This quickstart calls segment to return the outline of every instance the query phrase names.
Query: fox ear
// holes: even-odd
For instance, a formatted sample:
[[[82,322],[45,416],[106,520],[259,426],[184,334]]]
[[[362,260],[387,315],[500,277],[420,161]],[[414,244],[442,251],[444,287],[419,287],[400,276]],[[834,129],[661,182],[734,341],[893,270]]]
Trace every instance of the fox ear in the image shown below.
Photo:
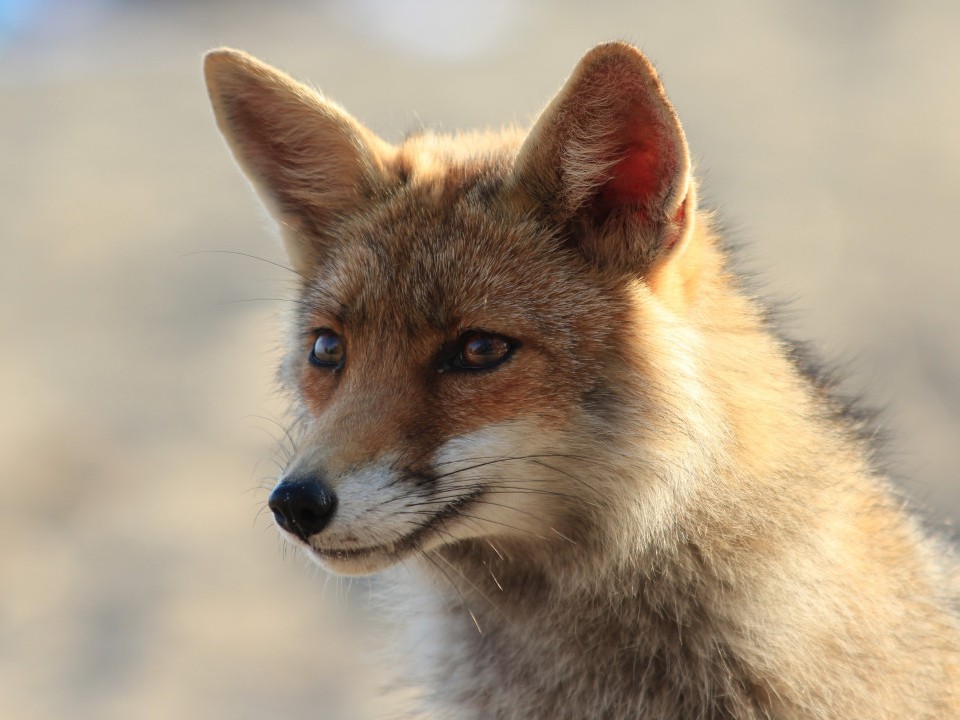
[[[646,272],[661,258],[677,251],[689,234],[695,208],[688,150],[683,130],[651,63],[635,48],[622,42],[597,46],[583,57],[568,81],[539,117],[518,153],[514,172],[517,185],[548,215],[570,228],[572,241],[594,263],[632,273]]]
[[[281,226],[285,246],[295,268],[304,272],[322,256],[326,245],[331,242],[330,223],[350,210],[381,181],[384,159],[392,149],[335,104],[281,72],[238,50],[220,49],[207,53],[204,63],[205,78],[218,125],[233,153],[235,158]]]

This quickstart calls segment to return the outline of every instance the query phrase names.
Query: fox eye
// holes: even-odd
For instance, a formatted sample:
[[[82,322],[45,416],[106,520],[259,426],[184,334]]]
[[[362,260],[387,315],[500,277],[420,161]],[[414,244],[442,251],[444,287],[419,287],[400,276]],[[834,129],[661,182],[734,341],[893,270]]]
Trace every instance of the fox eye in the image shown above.
[[[342,341],[338,334],[329,329],[322,329],[317,332],[317,337],[309,357],[310,362],[316,366],[325,368],[338,369],[343,365],[345,352]]]
[[[469,331],[461,336],[458,342],[458,353],[450,362],[450,366],[455,369],[474,370],[489,369],[501,363],[509,357],[515,347],[515,343],[509,339],[500,335],[479,331]]]

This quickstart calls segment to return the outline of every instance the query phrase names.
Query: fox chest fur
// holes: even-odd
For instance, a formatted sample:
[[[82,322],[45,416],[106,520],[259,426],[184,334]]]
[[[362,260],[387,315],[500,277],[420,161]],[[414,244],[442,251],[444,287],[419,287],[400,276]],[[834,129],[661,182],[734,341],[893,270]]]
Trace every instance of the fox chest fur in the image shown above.
[[[826,384],[800,370],[796,350],[768,328],[762,310],[731,275],[708,214],[698,209],[685,134],[650,62],[629,44],[612,43],[590,50],[530,131],[415,136],[396,147],[377,137],[331,101],[243,53],[224,49],[207,55],[206,76],[219,125],[238,161],[278,221],[293,271],[300,280],[281,377],[293,398],[298,449],[268,501],[281,530],[329,570],[345,574],[373,573],[402,564],[420,602],[413,614],[427,620],[423,701],[430,718],[770,719],[945,718],[960,716],[960,658],[954,566],[947,550],[921,532],[874,467],[858,421],[833,399]]]

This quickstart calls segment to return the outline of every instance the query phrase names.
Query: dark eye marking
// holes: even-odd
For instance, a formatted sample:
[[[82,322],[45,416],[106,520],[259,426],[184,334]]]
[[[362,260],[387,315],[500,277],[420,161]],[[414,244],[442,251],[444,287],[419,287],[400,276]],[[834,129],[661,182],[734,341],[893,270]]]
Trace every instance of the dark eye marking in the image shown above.
[[[509,359],[520,343],[502,335],[482,330],[470,330],[463,333],[445,356],[441,366],[441,371],[472,371],[492,369]]]
[[[338,334],[327,328],[316,331],[316,339],[309,356],[309,361],[315,366],[326,369],[337,370],[343,367],[345,359],[345,350],[343,342]]]

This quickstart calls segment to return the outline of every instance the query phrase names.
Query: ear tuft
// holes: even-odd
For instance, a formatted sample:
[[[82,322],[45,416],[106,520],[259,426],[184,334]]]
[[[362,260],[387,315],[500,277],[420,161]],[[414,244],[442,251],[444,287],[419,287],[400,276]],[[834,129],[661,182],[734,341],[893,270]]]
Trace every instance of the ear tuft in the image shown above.
[[[683,130],[651,63],[637,49],[624,43],[608,43],[595,48],[584,56],[562,89],[541,115],[518,154],[515,171],[516,182],[552,217],[575,228],[580,249],[601,265],[616,264],[631,272],[646,270],[651,262],[675,247],[686,234],[693,214],[689,154]]]

